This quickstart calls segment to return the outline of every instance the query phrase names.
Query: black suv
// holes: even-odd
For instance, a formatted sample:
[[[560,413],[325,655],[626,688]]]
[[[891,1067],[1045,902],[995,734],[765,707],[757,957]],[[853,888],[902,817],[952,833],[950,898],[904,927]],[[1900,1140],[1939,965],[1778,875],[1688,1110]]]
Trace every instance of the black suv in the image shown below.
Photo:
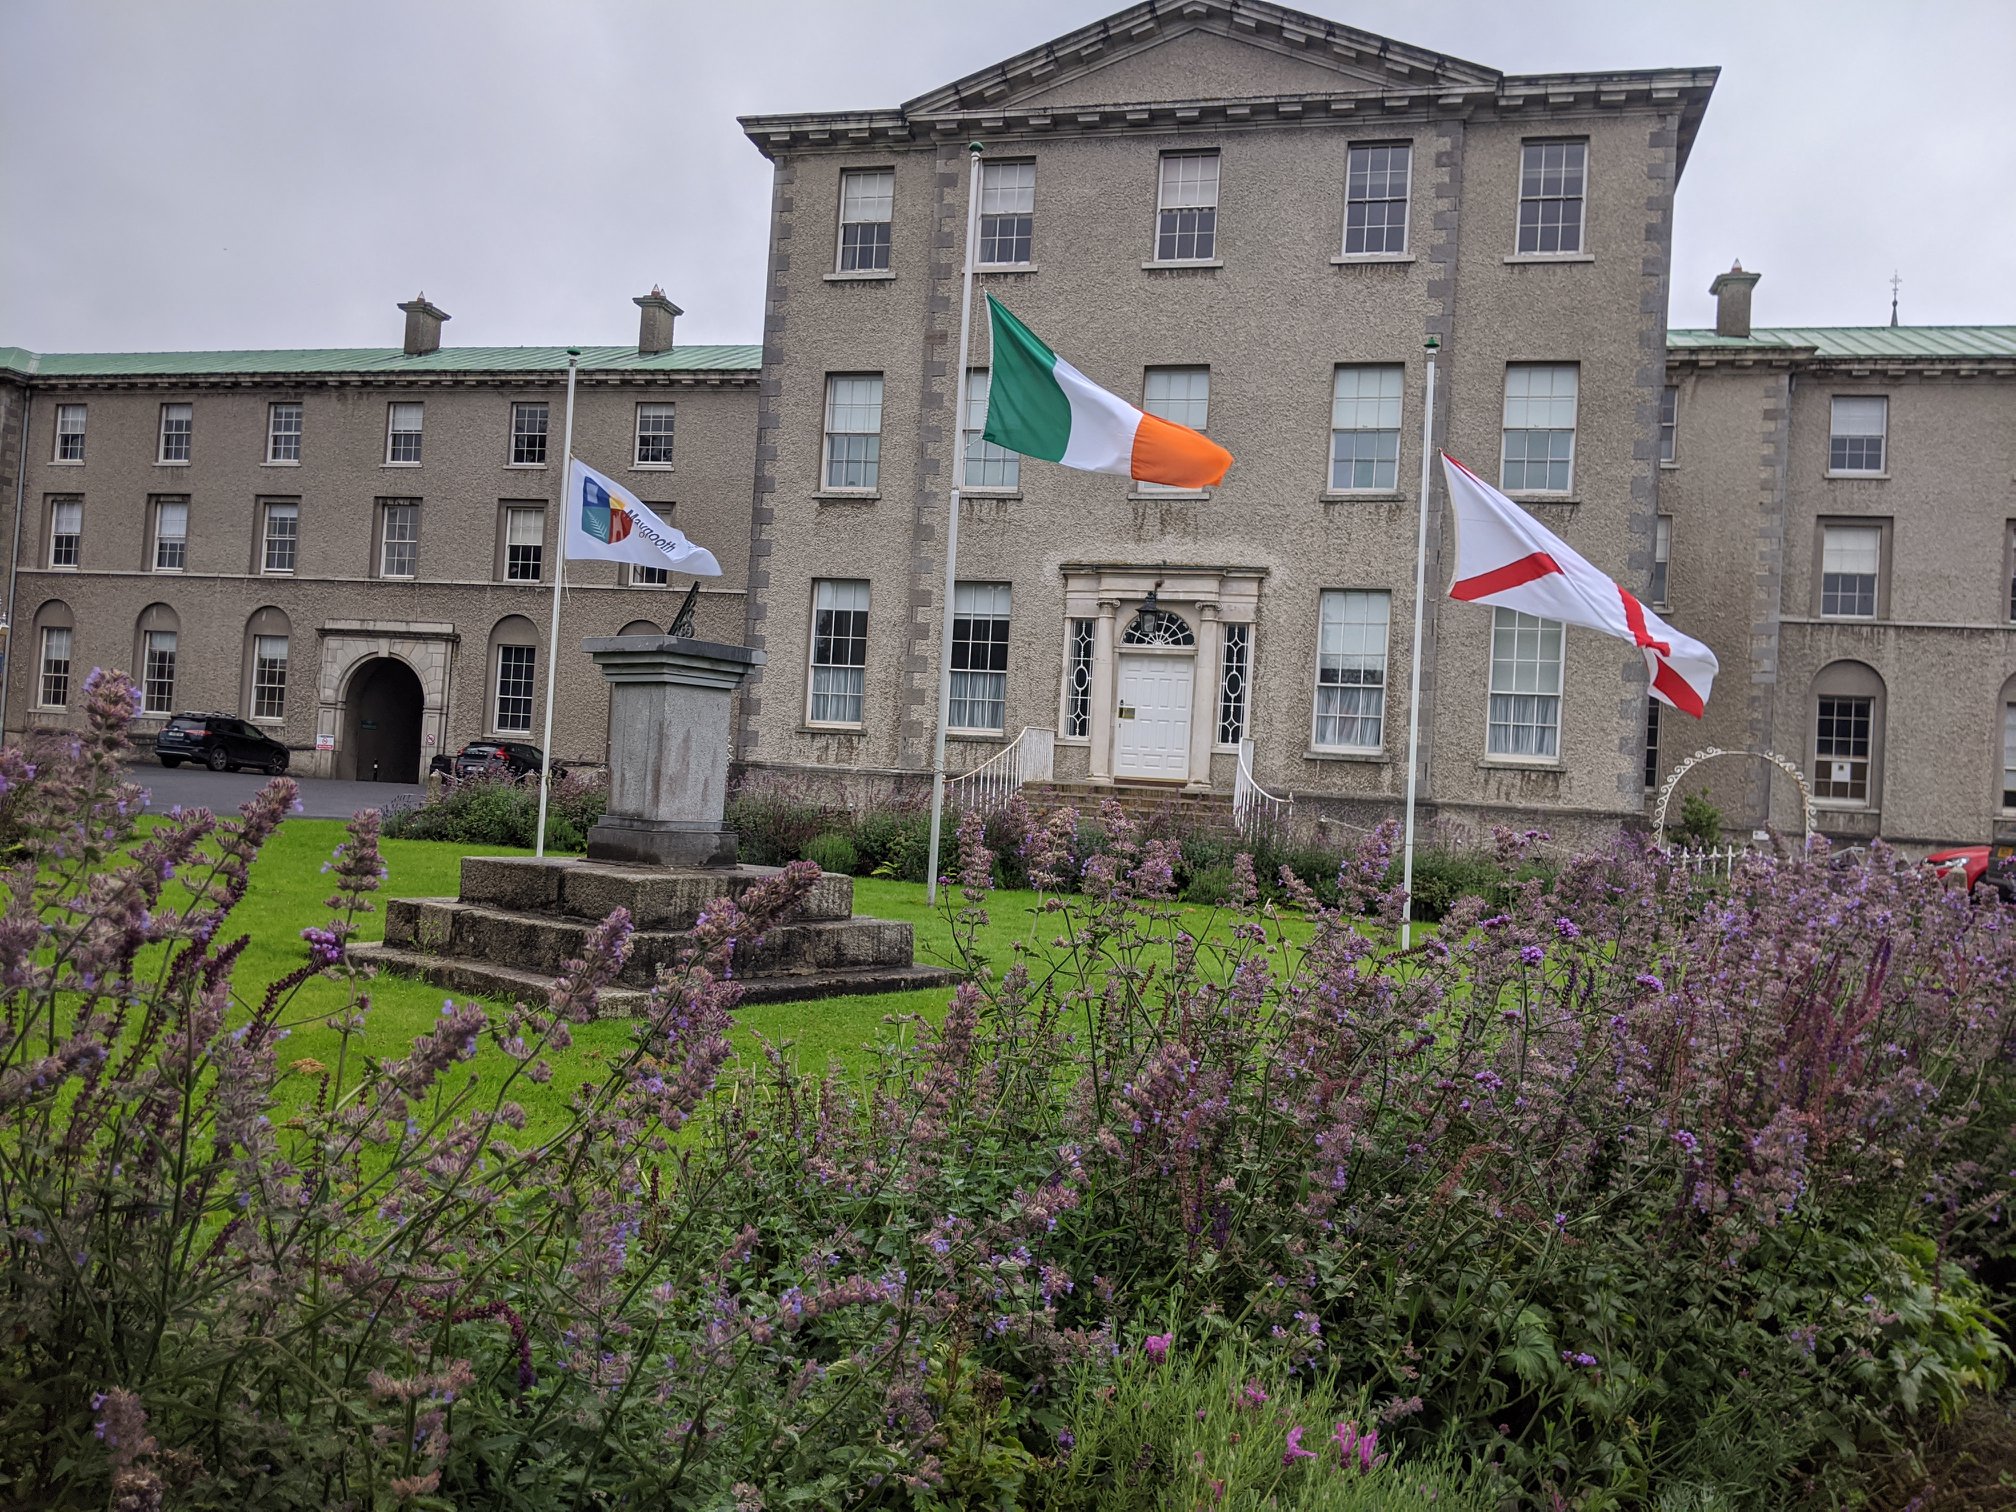
[[[237,717],[220,713],[183,712],[172,717],[156,737],[155,752],[164,767],[177,768],[184,761],[201,761],[214,771],[236,771],[243,767],[257,767],[275,775],[286,772],[289,760],[289,748]]]
[[[545,764],[543,753],[536,747],[521,742],[499,741],[476,741],[466,745],[454,759],[453,772],[457,778],[482,777],[499,778],[514,781],[541,771]],[[551,773],[556,779],[565,775],[563,766],[556,762]]]

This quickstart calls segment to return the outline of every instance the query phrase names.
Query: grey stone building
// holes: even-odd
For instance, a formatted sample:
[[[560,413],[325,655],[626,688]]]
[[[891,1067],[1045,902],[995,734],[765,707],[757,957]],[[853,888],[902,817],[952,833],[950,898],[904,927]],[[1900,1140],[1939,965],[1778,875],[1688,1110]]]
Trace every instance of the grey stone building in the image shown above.
[[[954,644],[953,771],[975,766],[1027,727],[1055,729],[1058,777],[1230,790],[1243,736],[1260,784],[1356,823],[1391,814],[1403,790],[1426,339],[1442,343],[1432,442],[1503,484],[1609,573],[1639,585],[1651,575],[1673,194],[1717,76],[1714,68],[1514,76],[1257,0],[1139,5],[888,110],[744,118],[745,133],[774,166],[748,633],[771,658],[743,711],[744,763],[857,786],[911,780],[931,764],[946,487],[964,480]],[[1424,637],[1424,799],[1450,833],[1540,814],[1563,836],[1601,833],[1642,816],[1646,679],[1632,647],[1444,599],[1438,519]],[[1093,379],[1158,414],[1203,427],[1239,459],[1221,487],[1180,493],[1001,456],[973,435],[988,356],[982,323],[972,353],[974,403],[961,415],[956,364],[969,140],[985,142],[978,281]]]
[[[1659,453],[1659,569],[1653,590],[1676,623],[1718,648],[1725,671],[1702,725],[1661,710],[1645,780],[1705,746],[1783,754],[1807,773],[1821,830],[1849,842],[1881,837],[1910,847],[1983,842],[1998,823],[2016,822],[2016,327],[1753,328],[1750,308],[1758,274],[1737,267],[1715,279],[1717,328],[1671,331]],[[1796,833],[1800,819],[1798,786],[1758,760],[1712,760],[1690,775],[1741,829],[1769,822]]]
[[[389,349],[61,355],[0,348],[0,450],[10,557],[4,723],[8,733],[78,719],[84,678],[93,666],[129,668],[144,688],[143,736],[176,710],[225,713],[261,726],[291,747],[293,769],[312,774],[411,781],[431,757],[485,735],[537,741],[541,732],[568,354],[564,348],[444,348],[441,311],[423,298],[407,303],[404,346]],[[638,346],[581,351],[574,452],[618,479],[717,555],[725,575],[704,582],[696,617],[702,633],[733,641],[743,626],[757,349],[673,344],[676,307],[658,291],[641,298]],[[608,563],[567,564],[553,746],[561,760],[602,761],[608,732],[605,682],[575,649],[583,637],[669,621],[687,584]]]

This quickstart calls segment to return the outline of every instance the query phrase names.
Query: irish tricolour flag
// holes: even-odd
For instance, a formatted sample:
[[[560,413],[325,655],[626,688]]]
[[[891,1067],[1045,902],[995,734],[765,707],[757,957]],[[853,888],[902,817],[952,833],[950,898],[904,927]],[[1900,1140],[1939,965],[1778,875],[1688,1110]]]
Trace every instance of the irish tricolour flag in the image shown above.
[[[992,350],[989,399],[983,438],[1012,451],[1083,470],[1117,474],[1148,482],[1195,489],[1218,484],[1234,460],[1229,452],[1197,431],[1148,414],[1097,385],[1046,346],[990,293],[988,297]]]

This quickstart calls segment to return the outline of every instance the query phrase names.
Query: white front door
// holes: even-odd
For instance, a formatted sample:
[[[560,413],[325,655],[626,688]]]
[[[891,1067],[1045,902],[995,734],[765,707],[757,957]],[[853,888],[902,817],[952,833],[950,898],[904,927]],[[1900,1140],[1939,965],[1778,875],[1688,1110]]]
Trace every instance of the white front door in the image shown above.
[[[1184,781],[1189,778],[1189,739],[1194,656],[1120,653],[1118,659],[1115,759],[1114,776]]]

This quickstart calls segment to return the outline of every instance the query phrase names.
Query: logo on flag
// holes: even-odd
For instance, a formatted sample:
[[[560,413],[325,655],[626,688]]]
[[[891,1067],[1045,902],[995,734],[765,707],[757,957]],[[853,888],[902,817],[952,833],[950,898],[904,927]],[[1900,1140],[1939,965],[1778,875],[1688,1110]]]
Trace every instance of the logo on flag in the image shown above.
[[[621,501],[612,497],[608,491],[593,479],[585,479],[581,521],[583,530],[592,538],[605,544],[620,543],[629,537],[634,525],[633,517]]]

